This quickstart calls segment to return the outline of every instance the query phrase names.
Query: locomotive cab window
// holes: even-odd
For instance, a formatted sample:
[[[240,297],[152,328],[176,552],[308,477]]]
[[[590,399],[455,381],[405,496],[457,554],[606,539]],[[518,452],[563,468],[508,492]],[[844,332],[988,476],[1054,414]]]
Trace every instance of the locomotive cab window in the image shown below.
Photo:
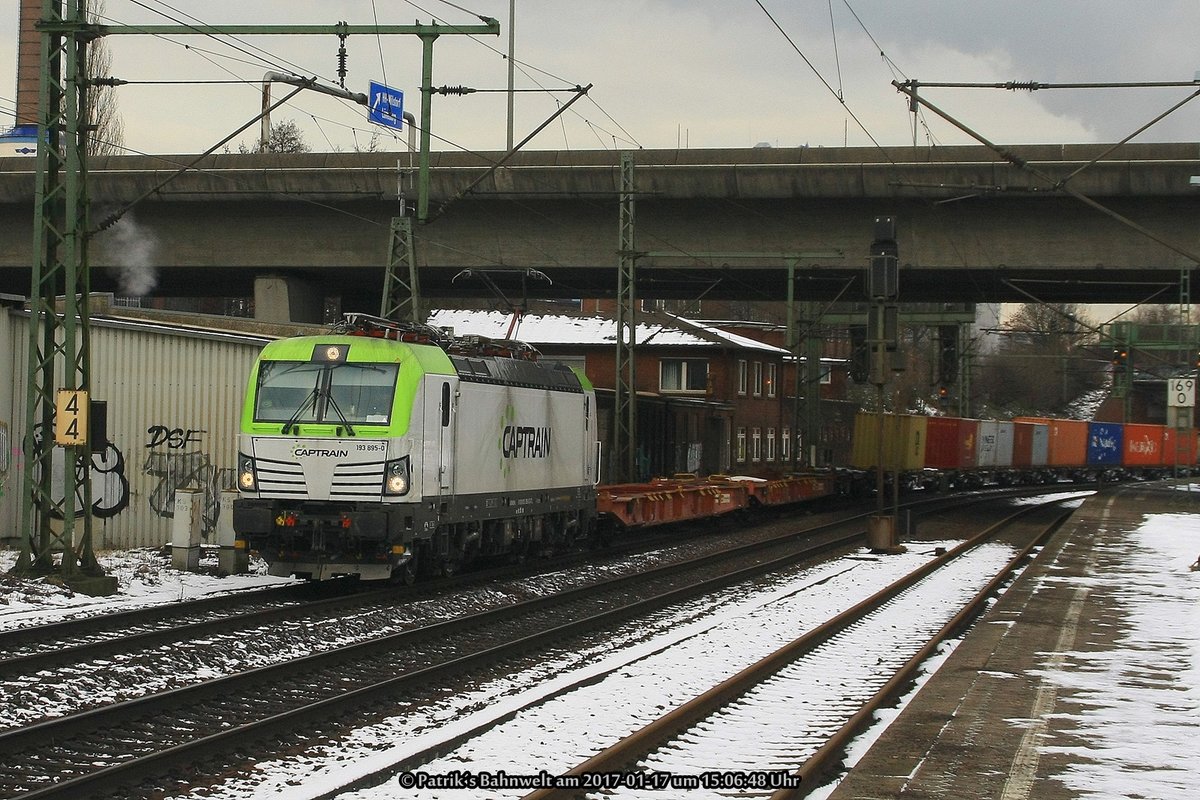
[[[260,365],[255,403],[254,417],[257,422],[352,424],[389,425],[399,365],[337,362],[322,363],[306,362],[266,361]]]

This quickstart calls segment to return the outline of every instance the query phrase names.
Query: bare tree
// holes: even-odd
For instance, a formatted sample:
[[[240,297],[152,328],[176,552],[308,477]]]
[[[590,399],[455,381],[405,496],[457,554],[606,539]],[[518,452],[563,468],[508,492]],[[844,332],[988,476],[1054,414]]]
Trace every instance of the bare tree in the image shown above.
[[[86,149],[89,156],[115,155],[124,151],[124,132],[117,106],[115,88],[111,86],[97,85],[95,80],[111,77],[112,65],[111,52],[101,37],[90,43],[87,49],[87,61],[85,69],[89,82],[84,116],[81,122],[90,133],[86,140]],[[103,16],[104,0],[89,0],[86,9],[87,19],[94,23]]]
[[[251,146],[239,143],[239,152],[244,154],[265,152],[274,153],[303,153],[311,151],[309,145],[305,142],[302,131],[294,120],[285,120],[271,125],[265,148],[257,141]]]
[[[1181,322],[1180,306],[1176,304],[1141,304],[1130,314],[1130,321],[1138,325],[1175,325]]]
[[[981,401],[994,412],[1014,414],[1063,414],[1070,403],[1084,393],[1103,385],[1106,363],[1087,347],[1091,344],[1091,332],[1080,319],[1082,308],[1075,304],[1023,304],[1008,322],[1008,336],[996,353],[981,359],[982,369],[976,382]]]

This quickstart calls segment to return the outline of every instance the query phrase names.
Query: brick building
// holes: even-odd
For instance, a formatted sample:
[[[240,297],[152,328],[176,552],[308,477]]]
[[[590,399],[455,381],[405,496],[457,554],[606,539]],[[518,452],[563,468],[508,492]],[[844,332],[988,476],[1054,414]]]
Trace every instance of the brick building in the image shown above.
[[[770,477],[794,469],[797,455],[792,357],[784,348],[715,327],[660,312],[643,312],[638,316],[636,374],[639,479],[685,472],[704,474],[731,473]],[[605,451],[611,449],[612,414],[615,380],[616,323],[610,316],[571,314],[527,314],[513,337],[537,347],[544,357],[582,368],[596,388],[600,415],[600,440]],[[434,313],[428,323],[463,333],[506,338],[512,317],[500,312],[443,310]],[[833,387],[832,370],[825,370],[822,389]],[[609,480],[608,464],[602,462],[602,480]]]

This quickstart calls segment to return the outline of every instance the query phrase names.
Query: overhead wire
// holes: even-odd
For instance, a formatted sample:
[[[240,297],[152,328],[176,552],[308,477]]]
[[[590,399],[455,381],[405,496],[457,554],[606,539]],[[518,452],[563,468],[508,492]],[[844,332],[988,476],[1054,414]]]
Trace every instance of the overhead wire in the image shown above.
[[[887,153],[882,146],[845,100],[833,87],[820,71],[805,54],[773,15],[766,7],[761,0],[753,0],[756,4],[793,49],[800,57],[821,83],[838,101],[876,148],[883,152]],[[888,155],[889,161],[895,163]]]
[[[551,72],[514,57],[513,64],[525,77],[549,95],[556,90],[548,89],[530,73],[530,70],[562,83],[568,87],[581,85],[577,82],[573,82]],[[585,98],[612,123],[618,127],[626,142],[636,147],[641,147],[640,143],[601,106],[591,92]],[[485,40],[474,35],[468,35],[469,39],[499,56],[504,60],[508,60],[508,54],[495,47]],[[454,27],[452,23],[447,22],[412,0],[404,0],[404,2],[442,24]],[[466,13],[474,13],[446,0],[437,0]],[[572,108],[571,113],[590,125],[592,122]],[[619,137],[605,130],[615,141]],[[484,19],[483,15],[475,15]]]
[[[837,73],[838,87],[837,95],[840,99],[844,99],[844,89],[839,56],[838,52],[837,33],[836,23],[833,11],[833,0],[827,0],[830,20],[832,41],[835,65]]]

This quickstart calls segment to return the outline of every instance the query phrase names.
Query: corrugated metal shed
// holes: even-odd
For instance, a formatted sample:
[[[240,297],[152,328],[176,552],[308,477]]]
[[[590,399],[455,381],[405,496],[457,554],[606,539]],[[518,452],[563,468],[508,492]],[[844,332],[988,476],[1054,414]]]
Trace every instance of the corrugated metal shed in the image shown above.
[[[204,492],[203,523],[206,537],[215,530],[220,490],[231,487],[236,460],[236,435],[242,397],[253,360],[269,338],[179,325],[92,317],[91,326],[91,397],[107,402],[107,447],[92,457],[92,476],[95,544],[98,549],[162,545],[169,539],[175,492],[183,487]],[[0,370],[14,379],[0,388],[0,424],[8,428],[12,458],[8,473],[0,477],[0,534],[10,545],[20,525],[21,446],[25,433],[25,387],[28,314],[12,309],[0,315]]]

